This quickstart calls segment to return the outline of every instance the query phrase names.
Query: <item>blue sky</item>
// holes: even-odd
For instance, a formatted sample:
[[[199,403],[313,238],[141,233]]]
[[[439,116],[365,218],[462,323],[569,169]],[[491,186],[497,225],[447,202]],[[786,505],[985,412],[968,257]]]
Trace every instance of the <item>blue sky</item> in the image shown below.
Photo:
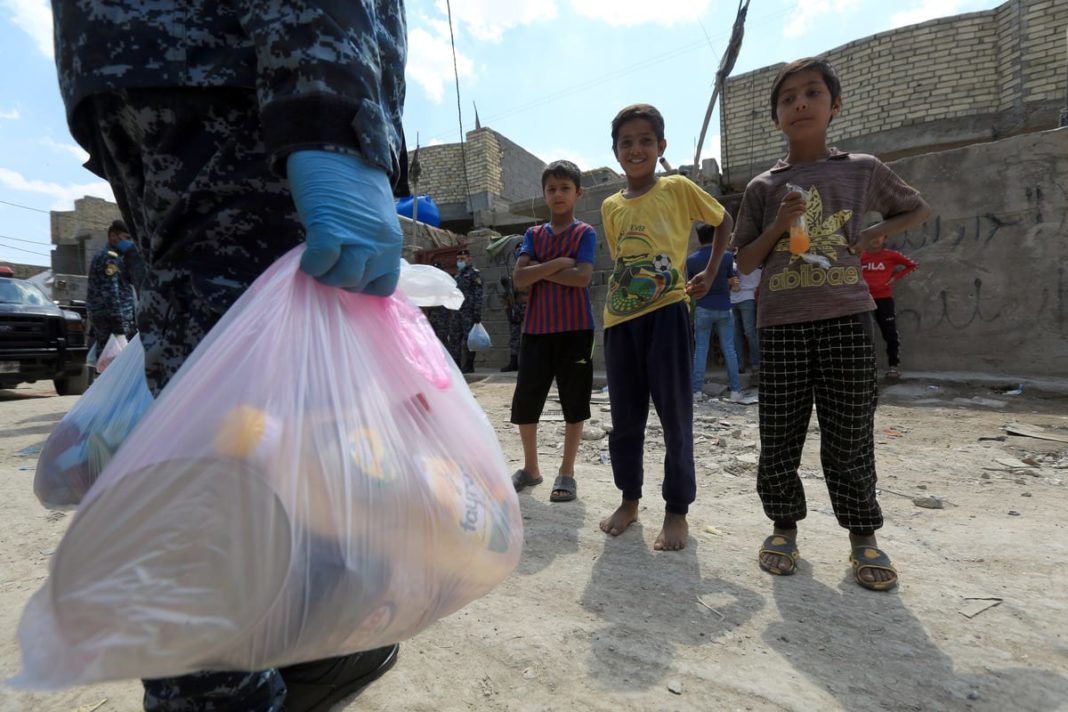
[[[718,64],[729,35],[738,0],[452,0],[464,130],[473,129],[475,104],[483,126],[493,128],[547,161],[567,157],[586,169],[606,165],[617,168],[610,149],[609,123],[617,108],[640,100],[657,105],[667,118],[667,159],[674,165],[690,163]],[[47,265],[50,244],[48,210],[72,209],[74,199],[88,194],[112,199],[108,185],[80,166],[86,156],[68,134],[53,67],[50,6],[47,0],[0,0],[0,175],[0,260]],[[734,73],[831,49],[852,40],[926,19],[997,7],[1001,0],[751,0],[745,40]],[[457,141],[460,137],[445,0],[408,0],[409,56],[405,128],[410,147]],[[718,114],[714,115],[702,156],[718,157]]]

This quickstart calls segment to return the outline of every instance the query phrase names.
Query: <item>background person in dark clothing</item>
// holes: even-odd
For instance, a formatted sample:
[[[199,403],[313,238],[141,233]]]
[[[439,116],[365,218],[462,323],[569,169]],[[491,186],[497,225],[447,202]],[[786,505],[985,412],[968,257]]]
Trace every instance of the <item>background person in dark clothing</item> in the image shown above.
[[[129,339],[136,335],[135,289],[139,289],[144,280],[146,271],[145,263],[130,237],[129,232],[124,222],[116,220],[109,227],[107,233],[107,244],[95,254],[89,266],[86,306],[89,315],[98,356],[102,353],[110,335],[123,335]]]

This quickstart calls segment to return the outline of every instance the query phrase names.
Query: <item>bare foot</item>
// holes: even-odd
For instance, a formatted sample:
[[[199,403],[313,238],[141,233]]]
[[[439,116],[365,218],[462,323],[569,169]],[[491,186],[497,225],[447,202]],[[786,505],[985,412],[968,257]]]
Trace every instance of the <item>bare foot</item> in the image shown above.
[[[638,510],[639,500],[627,501],[629,500],[623,500],[618,508],[607,518],[600,522],[600,529],[606,533],[614,536],[618,536],[624,532],[630,525],[638,520]]]
[[[884,569],[865,567],[860,569],[858,576],[864,582],[880,590],[893,587],[898,577],[896,572]],[[852,548],[861,547],[867,547],[878,548],[876,536],[859,536],[850,534],[850,543]]]
[[[677,551],[685,548],[688,540],[688,524],[685,515],[669,513],[665,513],[663,528],[654,543],[654,550],[667,551]]]
[[[759,554],[760,561],[765,569],[773,573],[777,573],[781,575],[793,573],[796,567],[796,561],[788,555],[780,554],[765,551]],[[773,530],[773,535],[785,538],[789,542],[795,542],[797,535],[797,527],[790,529],[775,527]]]

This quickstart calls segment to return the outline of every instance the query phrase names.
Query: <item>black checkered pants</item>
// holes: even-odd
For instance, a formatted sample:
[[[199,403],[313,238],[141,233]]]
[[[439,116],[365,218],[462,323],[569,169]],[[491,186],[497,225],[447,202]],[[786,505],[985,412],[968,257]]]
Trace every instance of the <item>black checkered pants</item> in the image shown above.
[[[869,535],[882,525],[882,516],[875,492],[876,479],[873,431],[877,395],[875,363],[870,313],[831,319],[760,328],[761,369],[759,415],[761,447],[756,486],[766,515],[781,527],[790,528],[807,515],[806,498],[798,470],[814,401],[821,433],[821,461],[832,505],[839,524],[857,535]]]

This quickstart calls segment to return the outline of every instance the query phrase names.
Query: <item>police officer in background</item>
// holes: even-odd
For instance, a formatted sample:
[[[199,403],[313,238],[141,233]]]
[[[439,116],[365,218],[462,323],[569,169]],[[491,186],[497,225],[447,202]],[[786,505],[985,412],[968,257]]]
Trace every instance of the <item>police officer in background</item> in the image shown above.
[[[139,289],[145,277],[145,263],[130,237],[129,232],[124,222],[116,220],[109,227],[107,233],[107,244],[99,250],[90,263],[88,278],[86,305],[92,328],[98,356],[102,353],[110,335],[123,335],[130,340],[136,333],[135,308],[135,289]]]
[[[522,239],[516,245],[511,257],[506,266],[506,272],[499,279],[505,295],[505,303],[509,328],[509,362],[500,369],[501,373],[518,371],[518,362],[528,289],[516,289],[512,276],[516,262],[522,247]]]
[[[456,255],[457,274],[455,278],[457,286],[464,296],[464,301],[460,309],[450,313],[449,352],[463,373],[472,373],[474,369],[475,354],[467,349],[467,338],[474,324],[481,323],[482,313],[483,285],[480,272],[474,266],[468,248],[461,248]]]
[[[327,286],[381,296],[392,294],[398,279],[403,238],[396,215],[393,195],[407,195],[407,158],[401,126],[406,50],[406,19],[402,0],[304,0],[294,3],[259,0],[108,0],[52,0],[57,71],[71,134],[90,155],[87,168],[106,179],[149,267],[137,313],[148,387],[157,396],[195,347],[254,280],[289,249],[306,242],[300,269]],[[396,662],[397,645],[365,652],[255,672],[214,670],[144,682],[144,709],[149,712],[297,712],[326,709],[378,678]]]

